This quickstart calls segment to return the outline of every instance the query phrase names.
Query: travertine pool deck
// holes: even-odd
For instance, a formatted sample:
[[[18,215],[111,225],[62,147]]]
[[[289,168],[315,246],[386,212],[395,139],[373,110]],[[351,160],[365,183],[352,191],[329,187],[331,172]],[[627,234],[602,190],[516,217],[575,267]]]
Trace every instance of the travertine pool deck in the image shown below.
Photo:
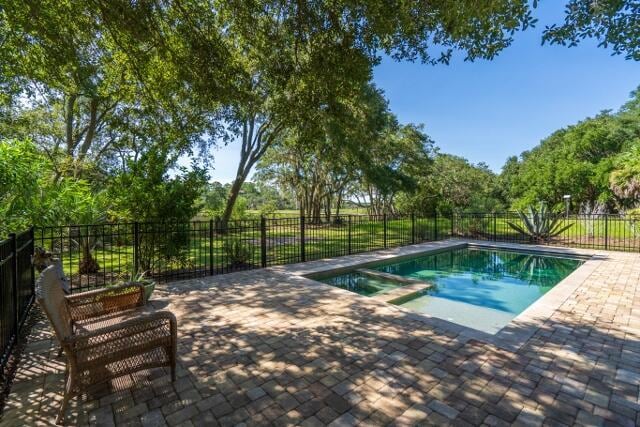
[[[493,337],[304,278],[307,273],[359,264],[381,258],[467,243],[453,240],[335,259],[171,283],[155,294],[153,305],[176,312],[179,328],[179,375],[173,384],[162,369],[120,379],[110,386],[73,401],[66,420],[70,425],[306,425],[559,425],[640,425],[640,254],[597,251],[572,251],[595,256]],[[40,316],[30,336],[0,424],[27,426],[53,423],[62,395],[65,358],[57,356],[57,347],[47,324]]]

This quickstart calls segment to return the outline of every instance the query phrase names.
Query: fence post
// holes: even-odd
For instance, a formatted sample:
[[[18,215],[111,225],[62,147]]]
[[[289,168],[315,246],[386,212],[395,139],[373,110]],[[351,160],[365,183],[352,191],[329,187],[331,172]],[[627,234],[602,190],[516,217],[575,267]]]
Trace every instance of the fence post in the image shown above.
[[[497,215],[495,211],[493,214],[493,241],[496,242],[497,240]]]
[[[301,262],[305,262],[306,260],[305,234],[305,217],[303,214],[300,218],[300,254]]]
[[[436,210],[434,213],[434,241],[437,241],[438,239],[438,214]]]
[[[386,250],[387,246],[387,217],[386,213],[384,214],[383,215],[383,246]]]
[[[34,298],[35,294],[35,269],[33,263],[34,262],[30,262],[31,284],[30,282],[31,288],[31,298]],[[35,246],[35,227],[31,225],[29,232],[29,237],[31,242],[30,247],[30,254],[34,254]]]
[[[352,251],[352,216],[350,213],[348,216],[348,254],[351,255]]]
[[[608,232],[608,214],[604,214],[605,222],[605,250],[608,250],[609,245],[608,239],[609,241]]]
[[[134,262],[134,270],[135,274],[137,274],[139,270],[139,242],[140,244],[139,237],[139,224],[136,220],[136,222],[134,222],[134,246],[133,250]]]
[[[210,266],[209,271],[209,275],[214,275],[214,252],[213,248],[214,236],[214,227],[215,225],[217,229],[217,221],[214,222],[214,220],[210,218],[209,225],[209,260]]]
[[[412,212],[411,215],[411,243],[414,244],[416,243],[415,234],[415,213]]]
[[[261,265],[264,269],[267,265],[267,259],[266,226],[266,218],[263,216],[261,216],[260,224],[261,240]]]
[[[19,343],[18,342],[19,330],[19,323],[20,317],[18,300],[18,264],[17,241],[17,237],[15,233],[10,233],[9,236],[11,243],[11,251],[12,255],[11,262],[11,269],[13,300],[12,299],[13,311],[13,316],[15,324],[15,344]]]

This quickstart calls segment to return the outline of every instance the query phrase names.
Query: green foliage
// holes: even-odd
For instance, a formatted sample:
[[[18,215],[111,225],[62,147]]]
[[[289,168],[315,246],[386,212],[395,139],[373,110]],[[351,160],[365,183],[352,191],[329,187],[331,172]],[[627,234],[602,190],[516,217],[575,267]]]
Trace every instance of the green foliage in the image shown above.
[[[593,205],[597,202],[605,203],[610,211],[629,204],[629,200],[621,200],[620,196],[624,193],[624,184],[611,177],[612,172],[618,168],[617,176],[623,181],[634,173],[632,165],[625,173],[624,161],[632,158],[620,157],[620,153],[628,151],[640,141],[640,93],[634,92],[630,101],[617,112],[605,112],[558,131],[542,141],[540,145],[529,151],[522,153],[520,161],[512,157],[504,167],[501,178],[507,193],[506,195],[513,207],[521,208],[544,201],[552,207],[559,208],[563,207],[563,196],[569,194],[575,207],[585,204]]]
[[[611,47],[615,54],[623,54],[627,59],[640,60],[640,3],[636,0],[570,0],[566,6],[565,22],[561,25],[553,25],[546,28],[543,37],[543,41],[553,44],[559,44],[573,46],[577,45],[581,40],[588,38],[594,38],[598,40],[600,46]]]
[[[228,187],[216,181],[212,183],[208,183],[205,188],[202,196],[203,210],[206,216],[211,217],[219,216],[224,208],[225,202],[228,196]]]
[[[5,140],[0,143],[0,215],[3,219],[0,225],[0,234],[24,229],[31,225],[42,226],[47,225],[80,224],[98,223],[104,221],[107,201],[104,193],[95,194],[87,181],[71,178],[62,178],[55,180],[51,170],[51,164],[47,157],[32,143],[28,141]]]
[[[260,208],[259,212],[261,216],[268,217],[273,216],[278,209],[278,207],[272,200],[261,205]]]
[[[227,262],[231,267],[240,268],[249,265],[253,259],[254,251],[254,245],[250,242],[237,238],[231,237],[233,238],[226,239],[223,244],[223,251]]]
[[[53,218],[52,212],[48,208],[51,203],[49,192],[51,185],[47,179],[48,169],[46,158],[39,153],[31,143],[25,141],[3,140],[0,144],[0,219],[0,233],[4,235],[9,232],[21,230],[34,223],[39,224],[50,222]]]
[[[640,234],[640,208],[634,208],[636,209],[631,209],[625,212],[625,217],[628,219],[632,234],[634,238]]]
[[[506,222],[511,228],[528,237],[533,241],[538,242],[545,242],[573,226],[573,223],[562,225],[562,218],[561,214],[550,212],[545,203],[541,203],[538,211],[534,206],[529,206],[527,213],[519,211],[518,214],[523,224],[522,226],[509,221]]]
[[[611,190],[620,200],[623,206],[630,206],[637,205],[640,199],[640,140],[626,152],[617,157],[615,164],[617,165],[616,169],[611,173],[609,182]]]
[[[237,220],[246,219],[247,215],[248,205],[247,199],[240,195],[236,201],[233,208],[231,217],[233,220]]]
[[[161,153],[149,153],[136,162],[130,162],[128,170],[115,175],[111,180],[107,189],[111,202],[110,217],[126,221],[161,221],[172,222],[189,221],[200,209],[200,197],[206,184],[206,173],[198,168],[190,171],[179,170],[180,174],[170,177],[167,172],[168,166]]]
[[[417,191],[412,194],[406,194],[398,200],[401,211],[428,212],[438,211],[447,214],[451,212],[488,212],[500,210],[504,207],[499,183],[495,174],[484,164],[473,165],[464,158],[447,154],[437,154],[431,167],[427,166],[425,175],[419,182]]]
[[[154,266],[161,261],[182,266],[188,265],[189,222],[200,209],[199,200],[206,183],[206,174],[201,170],[196,169],[189,172],[183,171],[178,175],[169,178],[167,171],[167,162],[161,153],[150,153],[136,162],[131,162],[128,170],[113,177],[107,190],[111,204],[109,216],[120,221],[147,223],[141,224],[142,230],[139,243],[139,257],[140,267],[144,270],[153,270]]]
[[[251,210],[263,205],[293,208],[291,200],[257,186],[240,189],[251,169],[274,143],[294,145],[287,152],[308,156],[288,170],[304,171],[304,178],[279,186],[295,196],[318,217],[320,205],[339,207],[344,197],[355,196],[370,200],[373,213],[396,211],[398,202],[408,209],[433,207],[442,210],[494,207],[502,196],[494,188],[490,173],[458,168],[477,180],[490,179],[482,188],[471,179],[447,189],[445,176],[457,165],[444,165],[431,180],[432,143],[418,126],[399,126],[380,90],[370,84],[373,69],[383,53],[397,60],[420,60],[427,64],[448,63],[454,52],[469,60],[494,57],[512,42],[514,33],[535,23],[528,0],[457,1],[353,2],[210,1],[192,0],[155,2],[6,0],[0,6],[0,138],[9,143],[0,149],[0,231],[47,223],[103,221],[105,210],[113,220],[188,220],[200,209],[197,202],[204,178],[198,166],[192,173],[175,169],[178,157],[240,136],[244,143],[236,185],[225,191],[226,209],[220,207],[221,188],[212,189],[203,199],[208,213],[221,212],[225,218],[244,214],[233,206],[239,195]],[[568,1],[572,8],[563,27],[547,29],[547,41],[572,43],[585,36],[596,37],[633,57],[637,56],[636,0],[600,2]],[[553,191],[568,192],[572,183],[586,178],[590,184],[583,199],[608,197],[610,162],[575,157],[580,160],[549,177],[554,184],[538,186],[544,194],[534,194],[515,181],[514,203],[540,198],[553,201]],[[614,129],[586,139],[608,141],[604,150],[615,151],[619,131]],[[320,192],[304,194],[302,188],[311,181]],[[553,155],[569,159],[574,153],[567,149]],[[530,169],[520,166],[526,184]],[[475,185],[467,195],[463,189],[467,182]],[[594,143],[580,152],[593,152]],[[95,194],[105,187],[108,195]],[[34,145],[15,142],[33,140]]]

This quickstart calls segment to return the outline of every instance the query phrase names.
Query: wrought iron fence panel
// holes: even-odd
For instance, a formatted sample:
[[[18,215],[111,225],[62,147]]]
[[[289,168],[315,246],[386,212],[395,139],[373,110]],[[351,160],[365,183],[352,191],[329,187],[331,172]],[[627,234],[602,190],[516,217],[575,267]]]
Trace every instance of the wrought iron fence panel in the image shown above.
[[[34,248],[33,228],[23,232],[9,235],[8,239],[0,241],[0,373],[3,372],[19,336],[20,329],[23,325],[34,298],[34,273],[31,260]]]

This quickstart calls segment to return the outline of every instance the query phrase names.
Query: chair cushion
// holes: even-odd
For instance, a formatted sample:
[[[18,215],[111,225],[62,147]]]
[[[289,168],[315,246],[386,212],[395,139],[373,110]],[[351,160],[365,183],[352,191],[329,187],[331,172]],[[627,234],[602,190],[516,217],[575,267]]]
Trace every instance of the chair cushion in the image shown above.
[[[118,324],[131,319],[136,319],[143,315],[152,313],[156,310],[148,305],[143,306],[117,312],[109,313],[105,315],[74,322],[74,333],[81,334],[95,331],[107,327]]]

